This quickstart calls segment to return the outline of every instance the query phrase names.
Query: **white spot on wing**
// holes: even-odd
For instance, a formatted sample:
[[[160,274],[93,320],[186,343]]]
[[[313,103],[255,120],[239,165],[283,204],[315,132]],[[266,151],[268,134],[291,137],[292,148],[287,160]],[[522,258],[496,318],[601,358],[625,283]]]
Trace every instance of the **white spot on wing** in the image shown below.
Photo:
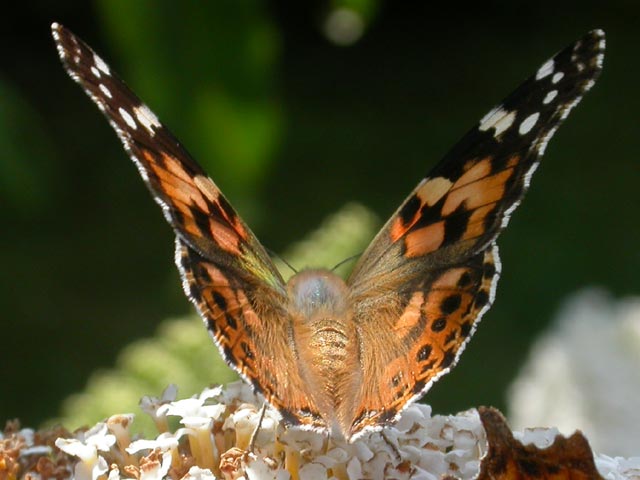
[[[559,82],[564,76],[564,73],[562,72],[558,72],[554,74],[552,78],[552,83],[555,84]]]
[[[132,117],[124,108],[120,107],[118,111],[120,115],[128,126],[132,129],[135,130],[137,129],[137,125]]]
[[[550,59],[541,66],[537,72],[535,78],[537,80],[544,78],[552,73],[553,73],[555,66],[554,60]]]
[[[550,103],[555,99],[558,94],[558,91],[556,90],[552,90],[550,91],[549,91],[543,100],[543,104],[545,104],[545,105]]]
[[[537,112],[530,115],[524,120],[521,123],[518,130],[519,134],[522,135],[529,133],[538,120],[540,115],[539,112]]]
[[[516,116],[515,112],[504,111],[500,105],[492,110],[480,120],[479,130],[486,131],[491,128],[495,128],[494,137],[498,137],[500,135],[512,125]]]
[[[102,93],[107,97],[111,99],[112,97],[112,95],[109,89],[103,84],[99,84],[98,88],[99,88]]]
[[[495,131],[494,136],[497,137],[506,130],[511,127],[516,116],[516,112],[510,112],[499,120],[499,121],[495,123],[494,128],[495,126]]]
[[[134,108],[134,112],[138,120],[146,129],[152,136],[156,134],[155,130],[161,127],[161,125],[158,119],[154,113],[146,106],[146,105],[142,104]]]
[[[67,54],[63,47],[59,44],[56,46],[58,53],[59,57],[63,60],[65,60],[67,56]],[[56,35],[56,41],[60,41],[59,40]]]
[[[100,78],[101,76],[101,74],[99,70],[94,66],[92,66],[91,69],[92,74],[97,78]]]
[[[110,70],[108,66],[98,55],[94,54],[94,63],[97,68],[104,73],[108,75],[110,75]]]

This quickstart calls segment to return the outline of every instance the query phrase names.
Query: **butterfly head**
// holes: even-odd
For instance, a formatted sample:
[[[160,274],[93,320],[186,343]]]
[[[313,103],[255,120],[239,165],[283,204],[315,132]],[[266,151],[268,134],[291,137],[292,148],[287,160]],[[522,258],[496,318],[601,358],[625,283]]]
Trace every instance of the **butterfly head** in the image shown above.
[[[290,279],[287,285],[288,294],[292,311],[297,313],[303,317],[309,319],[320,316],[344,317],[347,309],[347,302],[348,288],[343,279],[328,270],[320,269],[310,269],[299,272]]]

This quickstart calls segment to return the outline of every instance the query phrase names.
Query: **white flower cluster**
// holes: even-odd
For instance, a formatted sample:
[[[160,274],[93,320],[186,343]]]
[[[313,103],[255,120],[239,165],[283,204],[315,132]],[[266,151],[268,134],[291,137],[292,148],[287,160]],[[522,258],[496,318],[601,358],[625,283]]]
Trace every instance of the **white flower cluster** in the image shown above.
[[[193,398],[176,400],[176,387],[168,388],[161,399],[146,397],[141,403],[142,409],[153,418],[158,433],[154,439],[131,438],[133,415],[115,415],[88,430],[80,430],[72,434],[60,427],[36,432],[29,429],[19,429],[17,422],[8,425],[0,436],[0,478],[107,480],[132,479],[142,480],[171,479],[277,480],[354,479],[418,479],[435,480],[443,478],[475,479],[503,473],[490,470],[520,451],[504,445],[511,445],[509,429],[495,414],[482,413],[493,447],[488,455],[487,437],[477,410],[472,410],[452,416],[432,416],[430,407],[418,404],[409,407],[395,426],[365,436],[353,443],[298,429],[286,429],[277,413],[269,408],[261,412],[259,400],[243,382],[234,382],[226,388],[209,388]],[[627,459],[595,454],[595,465],[606,480],[640,479],[640,457]],[[537,428],[513,434],[520,442],[546,448],[554,444],[558,432],[557,428]],[[480,467],[491,469],[479,478]],[[564,452],[558,451],[559,463]]]
[[[78,480],[137,478],[141,480],[153,480],[166,478],[201,479],[215,478],[259,480],[301,478],[307,480],[335,478],[412,479],[436,480],[446,475],[469,480],[477,475],[481,458],[486,450],[486,438],[477,412],[473,410],[453,416],[432,416],[430,407],[418,404],[410,406],[394,427],[365,437],[351,444],[308,431],[284,428],[277,413],[268,408],[262,419],[258,399],[243,382],[235,382],[225,388],[210,388],[194,398],[175,401],[176,389],[170,386],[161,399],[145,398],[141,403],[143,410],[152,416],[159,432],[158,438],[132,440],[129,433],[133,415],[116,415],[73,438],[59,438],[55,445],[66,453],[79,458],[73,476]],[[170,431],[170,417],[176,417],[182,427]]]

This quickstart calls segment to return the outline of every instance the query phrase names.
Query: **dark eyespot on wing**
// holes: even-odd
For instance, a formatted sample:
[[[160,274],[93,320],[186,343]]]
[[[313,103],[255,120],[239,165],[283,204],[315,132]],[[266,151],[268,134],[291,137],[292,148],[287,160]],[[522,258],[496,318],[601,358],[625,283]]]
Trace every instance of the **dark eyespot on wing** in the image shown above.
[[[446,351],[445,352],[441,362],[439,366],[439,368],[444,369],[449,368],[453,363],[455,359],[455,350],[451,349]]]
[[[458,294],[453,294],[444,299],[440,306],[442,313],[446,315],[454,312],[460,307],[462,300],[461,296]]]
[[[431,355],[432,350],[432,346],[430,344],[426,344],[421,347],[419,351],[416,360],[419,362],[423,362],[427,360],[428,360]]]
[[[438,318],[432,322],[431,326],[431,330],[434,332],[439,332],[443,331],[446,327],[447,323],[447,319],[444,317],[440,317]]]
[[[485,291],[481,291],[479,292],[478,292],[475,298],[475,302],[476,307],[484,307],[489,301],[489,294]]]

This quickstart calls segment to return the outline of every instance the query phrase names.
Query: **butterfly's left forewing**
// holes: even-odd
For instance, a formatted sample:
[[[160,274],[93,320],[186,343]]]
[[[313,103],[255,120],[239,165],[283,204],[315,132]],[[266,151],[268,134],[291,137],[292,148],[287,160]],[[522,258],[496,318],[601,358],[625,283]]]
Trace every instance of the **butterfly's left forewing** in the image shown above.
[[[234,211],[217,187],[171,133],[110,68],[107,64],[82,41],[62,26],[54,24],[52,30],[60,56],[67,71],[74,80],[79,83],[106,117],[118,135],[155,199],[161,206],[166,218],[186,244],[205,256],[214,256],[230,266],[237,264],[240,258],[249,263],[262,274],[263,278],[275,287],[283,283],[264,250],[245,224]]]
[[[176,262],[181,273],[185,291],[201,315],[226,361],[284,414],[288,423],[314,428],[323,427],[317,407],[307,394],[306,385],[297,370],[285,371],[279,365],[296,365],[290,343],[291,320],[284,308],[287,298],[283,280],[262,246],[231,206],[214,183],[156,117],[87,45],[61,25],[53,24],[52,31],[61,59],[69,75],[78,82],[109,120],[176,234]]]
[[[455,364],[481,316],[490,306],[499,273],[499,263],[495,240],[523,196],[548,140],[599,75],[604,51],[604,33],[593,31],[552,58],[469,131],[417,187],[387,223],[358,262],[349,280],[354,316],[362,343],[361,369],[378,373],[361,388],[351,433],[357,434],[369,428],[376,428],[396,418],[403,407],[422,394]]]

